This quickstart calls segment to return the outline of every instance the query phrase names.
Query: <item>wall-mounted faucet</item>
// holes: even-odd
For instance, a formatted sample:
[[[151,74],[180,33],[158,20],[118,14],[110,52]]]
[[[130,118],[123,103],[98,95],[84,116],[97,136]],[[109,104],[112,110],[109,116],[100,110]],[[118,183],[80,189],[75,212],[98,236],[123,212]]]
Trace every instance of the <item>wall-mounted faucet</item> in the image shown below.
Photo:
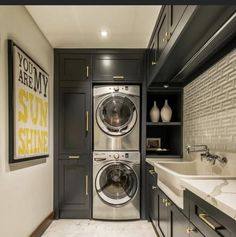
[[[192,152],[204,152],[200,154],[201,158],[202,161],[204,157],[207,161],[212,162],[213,166],[215,163],[217,159],[220,163],[224,164],[227,163],[227,159],[228,158],[217,155],[211,154],[209,151],[209,147],[208,149],[207,145],[192,145],[194,146],[187,145],[186,148],[188,154]]]

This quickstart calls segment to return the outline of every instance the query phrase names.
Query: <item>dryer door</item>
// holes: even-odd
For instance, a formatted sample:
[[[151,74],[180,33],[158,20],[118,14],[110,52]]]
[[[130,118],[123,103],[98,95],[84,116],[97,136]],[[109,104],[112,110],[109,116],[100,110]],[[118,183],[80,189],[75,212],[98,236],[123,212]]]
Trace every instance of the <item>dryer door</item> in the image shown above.
[[[102,200],[106,203],[112,206],[118,206],[123,205],[130,201],[136,194],[138,190],[139,183],[138,178],[134,170],[127,164],[120,162],[113,162],[106,165],[98,172],[95,183],[97,193]]]
[[[100,128],[106,133],[110,135],[115,136],[123,135],[131,131],[135,124],[137,119],[137,111],[135,106],[133,102],[125,95],[119,94],[120,93],[116,93],[110,95],[100,102],[96,112],[96,116],[97,122]]]

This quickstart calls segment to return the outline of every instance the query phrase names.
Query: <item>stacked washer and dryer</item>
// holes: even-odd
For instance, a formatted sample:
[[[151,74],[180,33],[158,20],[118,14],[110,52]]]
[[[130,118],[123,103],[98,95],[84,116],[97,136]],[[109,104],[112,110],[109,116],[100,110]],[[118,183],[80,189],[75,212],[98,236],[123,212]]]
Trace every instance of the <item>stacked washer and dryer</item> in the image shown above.
[[[93,155],[93,218],[97,219],[116,220],[140,219],[140,141],[140,87],[135,85],[115,85],[109,86],[105,86],[94,86],[93,93],[94,126],[93,143],[94,150]]]

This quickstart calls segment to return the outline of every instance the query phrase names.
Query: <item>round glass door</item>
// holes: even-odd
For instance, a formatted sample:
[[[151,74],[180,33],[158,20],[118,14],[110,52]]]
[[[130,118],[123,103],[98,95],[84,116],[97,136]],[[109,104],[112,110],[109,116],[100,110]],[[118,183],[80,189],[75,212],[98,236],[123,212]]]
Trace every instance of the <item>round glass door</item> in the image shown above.
[[[97,121],[101,129],[107,133],[113,135],[122,135],[128,132],[132,129],[135,124],[137,116],[136,108],[135,107],[131,100],[125,96],[117,95],[113,95],[106,98],[102,101],[98,107],[97,112]]]
[[[101,199],[105,202],[111,205],[123,205],[130,201],[135,195],[137,191],[138,187],[138,179],[136,174],[132,168],[126,164],[119,162],[113,162],[103,167],[99,172],[96,178],[96,190]]]

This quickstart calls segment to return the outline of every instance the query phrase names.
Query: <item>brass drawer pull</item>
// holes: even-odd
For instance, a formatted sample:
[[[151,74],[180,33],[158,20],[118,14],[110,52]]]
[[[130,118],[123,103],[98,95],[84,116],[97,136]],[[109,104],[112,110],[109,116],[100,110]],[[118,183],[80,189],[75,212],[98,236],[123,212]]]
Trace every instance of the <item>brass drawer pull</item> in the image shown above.
[[[156,174],[155,173],[155,171],[153,170],[149,170],[149,173],[152,175]]]
[[[81,157],[78,155],[71,155],[67,157],[70,159],[79,159]]]
[[[88,80],[89,74],[89,66],[86,66],[86,77]]]
[[[205,223],[211,228],[214,230],[220,229],[224,227],[222,226],[215,221],[210,217],[209,218],[208,214],[203,213],[199,213],[198,215],[201,220]],[[212,223],[211,221],[212,219]]]
[[[153,190],[157,189],[157,186],[152,186],[152,190]]]
[[[156,63],[157,62],[153,61],[151,63],[152,66],[156,65]]]
[[[86,175],[86,185],[85,190],[86,188],[85,193],[86,191],[86,196],[88,196],[88,175]]]
[[[113,76],[113,79],[116,80],[122,80],[126,77],[122,76]]]
[[[90,131],[89,130],[89,113],[90,112],[86,111],[86,132]]]

